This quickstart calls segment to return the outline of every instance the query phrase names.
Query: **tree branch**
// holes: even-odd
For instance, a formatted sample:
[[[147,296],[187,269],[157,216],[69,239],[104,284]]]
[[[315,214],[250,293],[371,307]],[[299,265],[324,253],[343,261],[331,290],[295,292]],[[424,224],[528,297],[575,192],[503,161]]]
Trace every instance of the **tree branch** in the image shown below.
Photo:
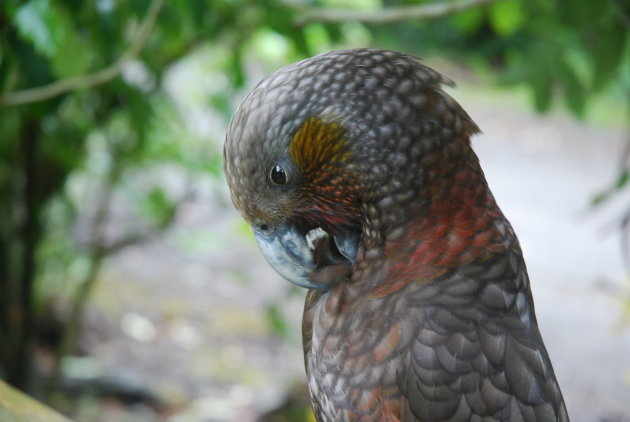
[[[148,12],[138,28],[136,37],[132,41],[131,46],[116,61],[109,66],[98,71],[88,74],[59,80],[47,85],[35,88],[12,92],[0,96],[0,107],[5,106],[12,106],[42,101],[46,100],[65,93],[81,89],[85,89],[108,82],[118,76],[126,63],[136,58],[144,47],[154,25],[158,15],[164,3],[164,0],[153,0],[149,7]]]
[[[495,2],[501,0],[460,0],[456,1],[447,1],[411,6],[393,7],[370,11],[350,9],[322,8],[311,8],[302,6],[293,1],[284,3],[292,7],[302,11],[295,21],[296,25],[301,26],[311,22],[338,23],[348,21],[356,21],[366,23],[379,24],[383,24],[407,20],[425,20],[438,18],[471,8],[477,7]]]

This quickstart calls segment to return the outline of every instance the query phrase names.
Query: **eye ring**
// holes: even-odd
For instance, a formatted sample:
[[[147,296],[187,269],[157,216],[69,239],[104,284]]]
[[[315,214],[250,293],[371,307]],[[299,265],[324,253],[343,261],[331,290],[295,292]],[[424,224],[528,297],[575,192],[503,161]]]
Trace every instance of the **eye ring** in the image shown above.
[[[288,181],[288,177],[287,173],[283,167],[277,162],[272,168],[269,175],[271,181],[275,184],[281,186],[285,185]]]

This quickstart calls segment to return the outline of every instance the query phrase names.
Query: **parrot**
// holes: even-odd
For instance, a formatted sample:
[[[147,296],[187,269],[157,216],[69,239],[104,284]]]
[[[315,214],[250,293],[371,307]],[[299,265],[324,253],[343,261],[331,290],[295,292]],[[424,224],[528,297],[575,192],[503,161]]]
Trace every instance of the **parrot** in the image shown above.
[[[262,255],[280,276],[307,290],[302,321],[304,362],[314,415],[318,422],[569,421],[565,403],[537,323],[528,274],[517,236],[493,197],[469,138],[481,131],[468,114],[443,88],[454,83],[413,56],[400,52],[362,48],[327,52],[284,67],[262,80],[240,103],[228,125],[223,154],[225,175],[233,204],[251,226]]]

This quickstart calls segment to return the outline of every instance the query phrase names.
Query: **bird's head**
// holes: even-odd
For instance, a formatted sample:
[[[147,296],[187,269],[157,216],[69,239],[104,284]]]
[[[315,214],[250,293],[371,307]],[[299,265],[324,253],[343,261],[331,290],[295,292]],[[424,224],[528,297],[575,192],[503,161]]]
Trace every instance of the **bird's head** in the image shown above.
[[[233,202],[253,228],[259,245],[268,262],[283,276],[296,284],[313,289],[328,289],[350,273],[359,255],[400,236],[410,218],[427,212],[436,195],[435,184],[468,163],[469,135],[477,131],[477,127],[459,105],[440,89],[448,80],[413,57],[400,53],[379,50],[361,49],[327,53],[285,67],[262,81],[242,102],[229,125],[224,151],[225,171]]]

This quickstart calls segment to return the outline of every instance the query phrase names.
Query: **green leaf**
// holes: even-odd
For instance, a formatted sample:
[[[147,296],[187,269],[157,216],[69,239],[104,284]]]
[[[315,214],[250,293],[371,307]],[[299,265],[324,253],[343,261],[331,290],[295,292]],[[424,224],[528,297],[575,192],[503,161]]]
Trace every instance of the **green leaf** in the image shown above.
[[[341,26],[329,24],[324,24],[324,27],[327,32],[330,42],[335,43],[340,43],[343,39],[343,32],[340,27]]]
[[[50,61],[36,50],[34,45],[25,40],[16,33],[9,33],[7,37],[8,43],[10,47],[8,52],[12,53],[10,59],[15,67],[15,75],[17,78],[12,77],[12,79],[18,79],[17,83],[22,83],[26,86],[36,86],[48,83],[53,79],[50,67]],[[34,104],[33,108],[38,114],[42,112],[40,104]],[[9,86],[14,86],[15,80],[9,83]]]
[[[210,105],[218,112],[225,116],[231,117],[232,110],[230,100],[226,95],[227,94],[221,94],[211,95],[209,101]]]
[[[615,188],[618,190],[624,187],[627,183],[630,177],[630,172],[626,169],[624,169],[619,175],[617,180],[615,184]]]
[[[208,172],[211,176],[219,176],[223,170],[223,156],[217,152],[210,157],[205,159],[203,165],[204,170]]]
[[[297,52],[304,56],[309,56],[311,52],[311,49],[304,31],[304,28],[300,27],[295,27],[293,23],[296,13],[294,9],[287,7],[275,2],[270,2],[269,6],[266,10],[266,24],[272,29],[282,35],[291,40]]]
[[[519,30],[525,22],[525,16],[523,12],[523,7],[520,0],[508,0],[504,1],[500,1],[492,4],[489,10],[490,24],[495,32],[502,37],[509,37]]]
[[[141,207],[143,214],[149,218],[155,225],[162,227],[170,220],[175,210],[176,205],[168,198],[163,189],[159,187],[155,187],[150,192],[141,202]]]
[[[630,170],[624,168],[617,177],[617,179],[613,185],[601,192],[595,195],[591,200],[592,205],[595,206],[599,205],[607,200],[617,192],[627,185],[630,178]]]
[[[456,14],[451,17],[451,20],[454,26],[462,32],[466,34],[471,34],[478,30],[482,24],[484,20],[484,11],[480,8],[472,8]]]
[[[289,37],[292,41],[297,51],[304,56],[311,56],[312,52],[307,41],[303,28],[290,33]]]
[[[239,45],[233,52],[230,58],[229,65],[229,74],[233,84],[235,88],[240,88],[244,85],[246,78],[244,67],[241,47]]]
[[[314,24],[307,25],[304,30],[305,39],[310,49],[317,51],[317,46],[325,46],[329,44],[330,40],[328,37],[328,33],[323,25],[312,23]]]
[[[211,14],[216,14],[216,5],[206,4],[206,0],[188,0],[186,1],[179,1],[167,2],[166,6],[173,8],[174,12],[176,12],[171,14],[176,16],[180,26],[185,26],[192,30],[204,27],[205,22],[203,21]]]
[[[550,107],[552,99],[552,81],[551,76],[545,68],[537,67],[530,73],[528,81],[533,93],[534,105],[537,112],[546,112]]]
[[[289,336],[290,331],[288,325],[284,316],[279,306],[275,303],[267,304],[266,311],[266,315],[267,321],[270,327],[272,332],[280,336],[285,338]]]
[[[575,27],[592,27],[593,23],[597,21],[598,17],[614,8],[614,1],[606,2],[587,0],[572,0],[569,8],[559,3],[556,3],[558,8],[557,12],[557,18],[561,21],[569,24]]]
[[[599,90],[612,80],[616,74],[624,55],[623,53],[628,39],[628,32],[620,22],[619,20],[612,20],[599,31],[593,35],[596,40],[593,44],[591,51],[593,58],[593,78],[591,86],[594,91]]]
[[[574,68],[570,66],[565,56],[562,59],[558,61],[558,70],[560,78],[560,82],[564,89],[565,98],[568,108],[577,116],[583,116],[586,102],[586,94],[585,89],[578,77]]]
[[[94,56],[85,39],[75,27],[71,19],[71,14],[66,10],[59,8],[56,16],[56,22],[59,40],[57,47],[57,52],[51,60],[53,72],[60,78],[81,75],[87,71]]]
[[[84,155],[84,145],[86,141],[83,131],[79,128],[61,120],[56,115],[49,115],[44,120],[44,127],[47,133],[48,141],[42,145],[40,154],[42,158],[48,160],[62,171],[68,173],[80,165]]]
[[[254,234],[250,225],[243,219],[239,219],[235,224],[234,229],[235,233],[240,237],[238,238],[244,239],[248,241],[253,244],[256,242]]]
[[[604,191],[597,194],[591,199],[591,203],[593,206],[597,206],[601,204],[606,200],[609,198],[612,193],[609,189]]]
[[[61,39],[61,32],[58,25],[59,21],[59,15],[49,0],[33,0],[26,3],[19,8],[15,16],[15,23],[21,36],[26,40],[32,43],[37,51],[48,57],[53,57],[57,52],[58,46]]]

